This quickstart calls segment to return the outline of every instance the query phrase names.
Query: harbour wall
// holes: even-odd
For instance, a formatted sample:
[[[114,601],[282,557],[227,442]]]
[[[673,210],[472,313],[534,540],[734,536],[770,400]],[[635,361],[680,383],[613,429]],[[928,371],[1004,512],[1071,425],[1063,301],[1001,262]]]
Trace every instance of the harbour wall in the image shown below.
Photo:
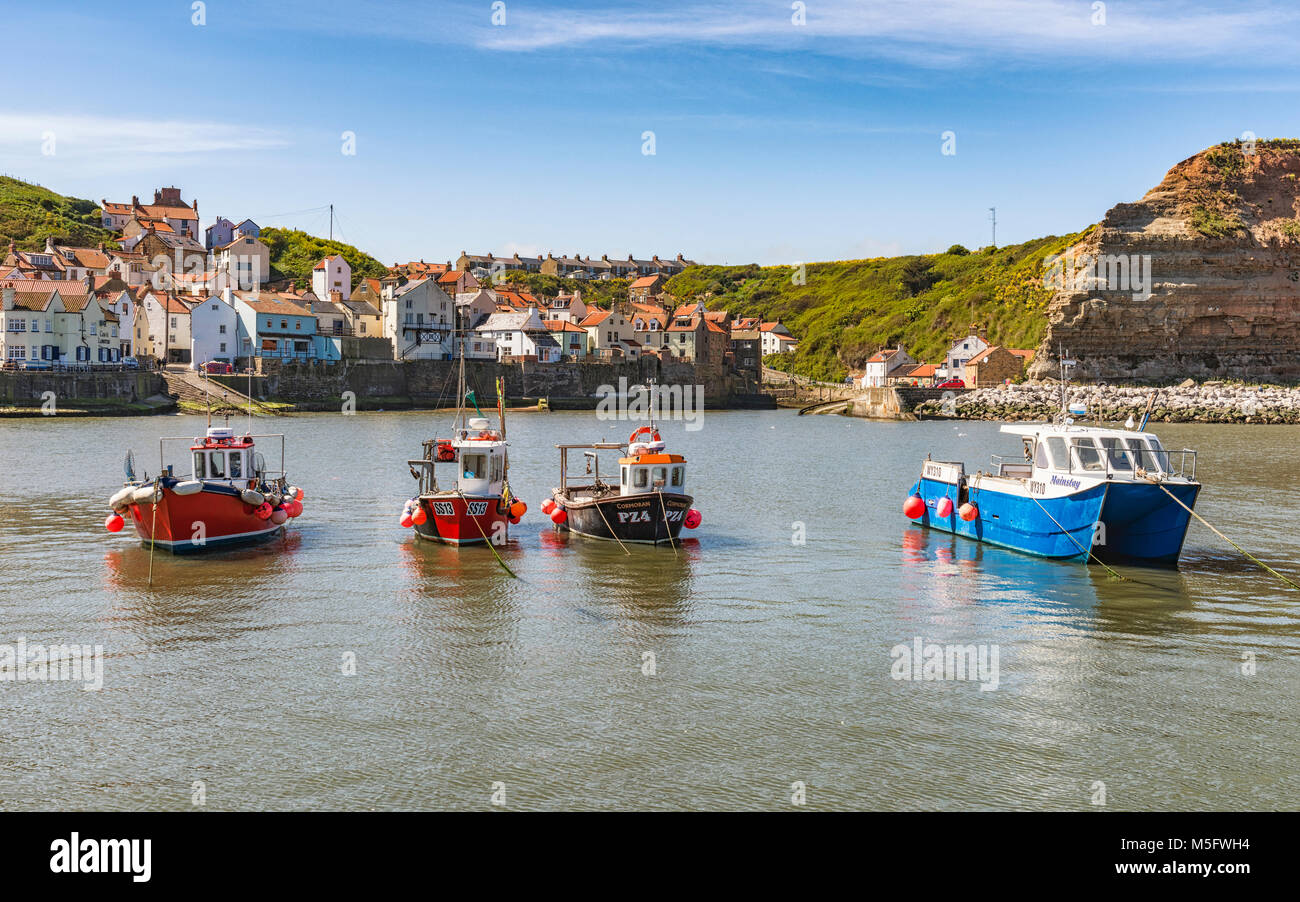
[[[53,405],[53,411],[58,414],[125,414],[158,412],[172,409],[175,405],[167,395],[166,383],[157,371],[122,370],[118,371],[57,372],[26,371],[0,372],[0,408],[13,415],[28,415]]]
[[[475,391],[481,405],[496,404],[496,380],[503,377],[507,403],[530,403],[546,398],[554,409],[594,407],[602,390],[625,382],[629,389],[652,379],[671,396],[675,388],[690,392],[694,404],[696,386],[702,387],[705,404],[711,407],[774,407],[753,378],[722,371],[718,368],[649,358],[636,361],[601,361],[546,364],[529,361],[504,363],[488,360],[466,360],[466,384]],[[458,361],[446,360],[386,361],[343,361],[335,364],[263,361],[263,373],[252,380],[252,395],[260,399],[291,404],[300,409],[334,409],[350,395],[358,409],[455,406]],[[216,381],[242,392],[249,390],[247,376],[217,377]]]

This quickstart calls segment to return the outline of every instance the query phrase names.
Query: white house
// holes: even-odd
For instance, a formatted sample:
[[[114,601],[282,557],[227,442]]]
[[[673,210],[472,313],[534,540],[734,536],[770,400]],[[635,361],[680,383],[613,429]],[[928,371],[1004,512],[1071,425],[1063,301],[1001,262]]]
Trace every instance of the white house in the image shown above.
[[[959,378],[964,377],[964,367],[969,360],[990,346],[986,340],[977,334],[973,333],[954,342],[946,354],[943,369],[938,375],[944,379]]]
[[[448,359],[452,356],[455,302],[439,287],[433,278],[402,282],[388,282],[383,287],[381,295],[384,335],[392,341],[396,359]]]
[[[191,366],[198,370],[205,362],[218,361],[233,364],[242,346],[240,338],[240,318],[231,301],[214,294],[199,300],[190,311],[191,355]]]
[[[228,243],[217,248],[215,253],[216,271],[227,275],[233,287],[243,290],[253,289],[270,281],[270,248],[256,236],[243,235],[234,238]]]
[[[113,313],[117,319],[119,357],[129,357],[134,355],[135,303],[130,291],[122,290],[115,292],[98,292],[101,305],[105,310]]]
[[[4,360],[19,364],[34,361],[53,363],[90,363],[115,362],[120,360],[118,318],[95,297],[86,293],[84,284],[64,282],[62,287],[50,285],[48,280],[32,280],[31,287],[8,282],[0,292],[0,343]]]
[[[352,269],[343,256],[331,255],[318,262],[312,272],[312,288],[315,295],[320,298],[329,298],[332,291],[340,292],[342,301],[350,299],[352,288]]]
[[[762,355],[781,353],[793,351],[797,343],[787,328],[779,320],[774,322],[765,322],[760,324],[760,349]]]
[[[491,315],[476,331],[476,335],[495,342],[498,361],[507,357],[534,357],[541,363],[558,363],[562,352],[560,345],[549,331],[535,308],[531,307],[524,311],[498,312]]]
[[[890,377],[898,375],[900,371],[907,367],[915,366],[917,362],[900,347],[892,350],[883,350],[876,353],[867,360],[865,366],[865,372],[860,385],[864,388],[886,386]]]

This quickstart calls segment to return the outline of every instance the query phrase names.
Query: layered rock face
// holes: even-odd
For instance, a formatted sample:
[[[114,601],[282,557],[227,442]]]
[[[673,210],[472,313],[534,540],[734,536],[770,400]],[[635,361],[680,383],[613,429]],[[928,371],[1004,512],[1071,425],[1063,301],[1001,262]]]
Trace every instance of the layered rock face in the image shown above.
[[[1046,262],[1049,287],[1057,289],[1048,307],[1049,327],[1030,372],[1031,379],[1057,376],[1058,347],[1077,360],[1076,379],[1170,383],[1185,379],[1221,377],[1280,382],[1300,381],[1300,140],[1220,144],[1176,165],[1140,202],[1115,205],[1098,226],[1060,260]]]

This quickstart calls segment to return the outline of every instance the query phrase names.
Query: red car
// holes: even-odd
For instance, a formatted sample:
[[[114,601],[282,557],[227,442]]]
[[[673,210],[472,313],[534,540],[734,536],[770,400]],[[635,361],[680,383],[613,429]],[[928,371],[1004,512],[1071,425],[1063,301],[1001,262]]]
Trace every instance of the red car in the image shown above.
[[[963,379],[958,378],[948,380],[937,385],[936,388],[941,389],[965,389],[966,387]]]
[[[232,365],[228,363],[217,361],[210,361],[203,364],[203,371],[209,374],[226,375],[233,374],[234,370]]]

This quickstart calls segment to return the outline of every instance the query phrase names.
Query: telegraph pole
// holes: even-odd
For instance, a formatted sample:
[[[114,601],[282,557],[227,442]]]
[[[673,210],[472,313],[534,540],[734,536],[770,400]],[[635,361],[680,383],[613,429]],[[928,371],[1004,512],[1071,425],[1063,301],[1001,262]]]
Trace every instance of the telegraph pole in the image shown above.
[[[989,208],[992,227],[992,246],[995,250],[997,246],[996,241],[996,207],[991,207]]]
[[[333,225],[334,211],[334,205],[331,203],[329,206],[330,221],[329,224],[329,237],[332,242]]]

